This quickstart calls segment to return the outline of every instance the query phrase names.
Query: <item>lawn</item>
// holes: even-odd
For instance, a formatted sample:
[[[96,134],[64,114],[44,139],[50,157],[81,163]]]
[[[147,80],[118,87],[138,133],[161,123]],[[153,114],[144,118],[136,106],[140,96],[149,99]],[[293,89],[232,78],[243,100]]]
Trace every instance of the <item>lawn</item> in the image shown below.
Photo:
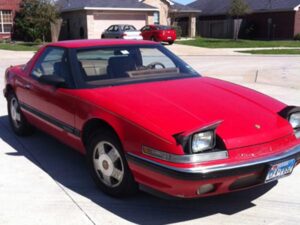
[[[300,55],[300,49],[272,49],[268,50],[257,50],[241,51],[237,51],[243,53],[260,54],[264,54],[281,55]]]
[[[29,43],[20,42],[16,43],[0,43],[0,49],[4,50],[19,51],[37,51],[39,49],[39,45],[33,43]]]
[[[239,40],[235,41],[231,39],[217,39],[201,38],[197,38],[193,40],[178,41],[175,43],[186,45],[209,48],[248,48],[269,47],[300,47],[300,41],[271,41],[249,40]]]

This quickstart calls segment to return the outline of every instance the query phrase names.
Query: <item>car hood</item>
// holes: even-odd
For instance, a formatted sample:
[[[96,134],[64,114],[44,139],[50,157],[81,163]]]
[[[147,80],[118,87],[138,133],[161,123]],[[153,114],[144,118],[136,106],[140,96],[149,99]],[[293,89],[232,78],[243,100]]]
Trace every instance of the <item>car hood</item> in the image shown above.
[[[130,121],[165,138],[171,139],[176,134],[191,131],[208,125],[217,121],[223,121],[216,130],[219,137],[221,137],[228,149],[243,147],[268,142],[289,135],[292,131],[290,124],[276,113],[287,106],[282,103],[269,97],[249,89],[230,83],[216,79],[199,77],[165,81],[100,88],[89,90],[90,99],[95,99],[95,103],[120,116],[125,119]]]

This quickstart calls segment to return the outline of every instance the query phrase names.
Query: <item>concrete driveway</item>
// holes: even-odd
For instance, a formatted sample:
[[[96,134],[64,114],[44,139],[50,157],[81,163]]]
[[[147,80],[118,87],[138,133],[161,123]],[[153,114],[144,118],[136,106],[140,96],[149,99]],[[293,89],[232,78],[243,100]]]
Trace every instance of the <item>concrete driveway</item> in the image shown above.
[[[66,225],[105,224],[199,224],[223,225],[234,224],[276,225],[274,224],[298,225],[300,220],[300,168],[297,168],[291,176],[280,181],[250,190],[217,197],[188,201],[181,200],[175,201],[168,201],[143,193],[128,199],[113,199],[101,193],[92,182],[87,170],[84,157],[44,133],[36,132],[33,136],[26,138],[16,137],[10,129],[7,116],[5,99],[0,96],[0,224],[6,225],[62,224]],[[239,57],[223,56],[187,56],[183,57],[199,71],[210,76],[220,77],[232,81],[243,84],[269,94],[290,104],[300,104],[300,90],[284,84],[275,85],[271,82],[251,83],[242,75],[246,71],[242,65],[245,61],[249,69],[255,65],[274,65],[274,69],[280,65],[299,64],[299,58],[274,57],[246,56]],[[27,61],[31,53],[0,51],[0,89],[3,89],[3,77],[4,69],[12,64],[18,64]],[[292,80],[287,72],[286,76],[288,80]],[[237,65],[241,70],[234,69]]]

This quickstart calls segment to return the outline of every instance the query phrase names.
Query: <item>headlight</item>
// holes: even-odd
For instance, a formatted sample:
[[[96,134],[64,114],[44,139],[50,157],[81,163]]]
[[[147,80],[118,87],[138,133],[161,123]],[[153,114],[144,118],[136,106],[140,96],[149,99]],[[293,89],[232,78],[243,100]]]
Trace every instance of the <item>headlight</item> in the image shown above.
[[[298,113],[294,113],[290,115],[289,121],[291,125],[293,128],[294,129],[299,129],[300,127],[300,112]]]
[[[199,133],[193,135],[192,139],[191,148],[193,153],[199,153],[213,148],[215,144],[215,135],[214,131],[208,131]]]

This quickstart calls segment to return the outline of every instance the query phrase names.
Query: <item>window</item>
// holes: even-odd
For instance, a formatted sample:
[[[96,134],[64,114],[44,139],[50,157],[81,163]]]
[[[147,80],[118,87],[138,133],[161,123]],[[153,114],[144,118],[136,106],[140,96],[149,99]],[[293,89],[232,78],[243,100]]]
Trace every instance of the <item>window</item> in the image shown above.
[[[115,25],[113,31],[114,32],[118,32],[119,30],[119,26]]]
[[[144,66],[146,66],[152,63],[159,62],[163,64],[165,68],[176,68],[176,66],[172,60],[164,55],[162,52],[155,48],[141,48],[140,51],[142,57],[143,65]],[[154,68],[162,68],[159,65]]]
[[[42,76],[47,76],[56,75],[64,78],[65,79],[67,84],[69,84],[70,79],[70,75],[69,68],[66,55],[65,50],[61,48],[49,47],[48,47],[35,65],[31,73],[34,78],[38,78]]]
[[[114,26],[115,25],[111,26],[106,30],[109,31],[113,31],[114,30]]]
[[[78,86],[84,87],[88,86],[88,87],[126,83],[127,82],[141,82],[153,79],[176,79],[193,76],[199,76],[193,69],[183,62],[170,52],[164,48],[158,45],[152,46],[127,46],[121,47],[117,46],[113,47],[106,47],[90,49],[78,49],[76,54],[78,62],[80,77],[83,83]]]
[[[154,18],[154,24],[160,24],[160,16],[159,12],[154,12],[154,16],[153,14]]]
[[[0,10],[0,33],[10,33],[12,29],[13,24],[13,20],[12,11],[8,10]]]
[[[141,29],[142,33],[144,31],[149,31],[150,29],[150,27],[148,26],[146,26]]]
[[[122,27],[122,30],[125,31],[136,31],[136,28],[134,26],[128,25],[126,25]]]

